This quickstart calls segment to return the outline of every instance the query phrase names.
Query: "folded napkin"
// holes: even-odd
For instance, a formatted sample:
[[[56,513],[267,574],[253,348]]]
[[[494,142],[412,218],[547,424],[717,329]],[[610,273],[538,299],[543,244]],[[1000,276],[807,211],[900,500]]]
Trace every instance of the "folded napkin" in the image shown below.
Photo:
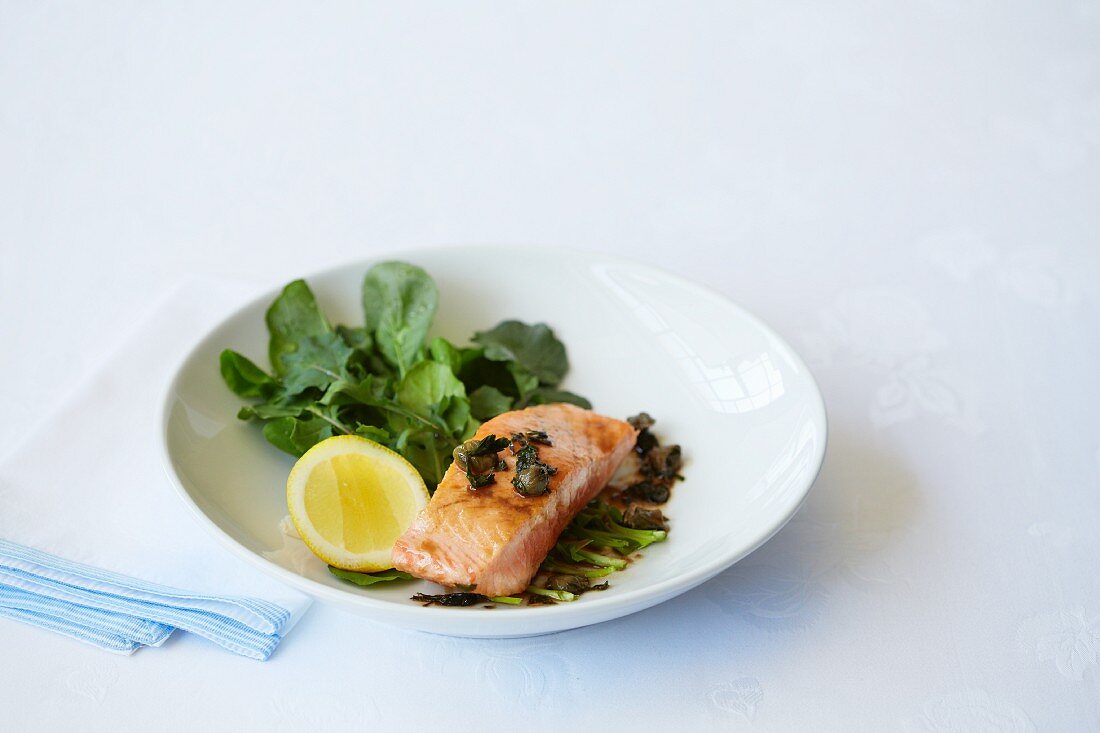
[[[160,646],[176,628],[198,634],[236,653],[265,660],[309,606],[309,598],[271,579],[227,553],[192,518],[173,491],[161,465],[159,411],[171,373],[188,348],[214,322],[251,293],[237,284],[195,280],[171,292],[64,405],[0,462],[0,616],[33,624],[125,655],[142,646]]]

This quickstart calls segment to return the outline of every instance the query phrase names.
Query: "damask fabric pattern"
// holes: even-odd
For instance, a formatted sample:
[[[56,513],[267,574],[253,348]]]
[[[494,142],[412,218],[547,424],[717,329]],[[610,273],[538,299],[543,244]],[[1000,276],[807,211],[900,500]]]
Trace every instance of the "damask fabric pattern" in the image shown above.
[[[59,647],[63,707],[99,706],[141,690],[140,670],[169,664],[213,666],[223,683],[210,695],[258,694],[268,702],[247,725],[343,729],[357,720],[443,726],[457,710],[487,707],[534,730],[555,727],[564,714],[595,726],[612,725],[624,709],[677,729],[821,730],[988,731],[1092,730],[1100,726],[1100,588],[1094,573],[1100,542],[1094,523],[1100,514],[1100,387],[1092,375],[1100,350],[1089,325],[1100,322],[1083,270],[1056,249],[1002,250],[969,233],[947,232],[924,241],[905,281],[838,288],[790,339],[815,371],[829,407],[831,441],[823,472],[803,508],[775,539],[712,581],[657,608],[606,624],[544,637],[509,640],[464,640],[387,629],[317,606],[259,673],[191,638],[125,663]],[[0,638],[52,648],[63,642],[0,621]],[[433,696],[411,712],[407,679]]]

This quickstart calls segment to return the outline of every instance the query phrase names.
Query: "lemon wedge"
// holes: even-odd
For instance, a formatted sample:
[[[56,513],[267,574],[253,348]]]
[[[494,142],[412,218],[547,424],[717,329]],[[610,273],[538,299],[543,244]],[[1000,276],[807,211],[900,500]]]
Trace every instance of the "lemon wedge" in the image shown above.
[[[425,483],[415,468],[403,457],[382,445],[358,436],[345,435],[328,438],[315,445],[298,459],[287,480],[287,500],[290,517],[301,537],[314,554],[327,563],[340,569],[370,572],[392,568],[391,552],[394,542],[410,526],[418,512],[428,504],[429,496]]]

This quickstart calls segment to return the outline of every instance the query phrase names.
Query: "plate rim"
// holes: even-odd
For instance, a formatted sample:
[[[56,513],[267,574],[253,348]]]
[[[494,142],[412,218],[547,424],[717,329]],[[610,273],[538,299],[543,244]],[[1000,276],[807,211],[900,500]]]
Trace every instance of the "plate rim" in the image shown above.
[[[748,546],[731,555],[723,555],[683,574],[620,594],[599,596],[578,604],[538,605],[534,616],[529,608],[508,609],[509,625],[514,626],[523,620],[562,620],[563,616],[601,615],[620,607],[626,609],[625,615],[671,598],[699,585],[742,560],[777,534],[794,516],[805,502],[822,469],[828,442],[828,416],[819,384],[800,354],[778,332],[756,315],[711,286],[650,264],[618,255],[566,246],[553,246],[553,251],[608,264],[618,264],[650,272],[695,290],[733,310],[784,348],[807,379],[811,390],[807,396],[812,408],[808,419],[821,427],[821,441],[815,448],[808,476],[797,495]],[[275,298],[284,286],[276,285],[260,290],[208,325],[200,338],[190,344],[172,370],[162,396],[159,412],[159,450],[162,464],[175,493],[202,527],[232,553],[281,581],[311,596],[345,606],[354,606],[386,613],[415,613],[418,617],[459,619],[475,617],[455,613],[456,609],[418,605],[398,606],[392,602],[329,586],[289,570],[253,551],[232,537],[206,514],[191,495],[177,471],[169,445],[169,419],[184,368],[222,326],[256,303]],[[512,249],[508,245],[483,244],[418,247],[390,250],[328,266],[299,277],[308,281],[353,267],[364,267],[411,253],[429,255],[434,252],[477,251],[501,254]],[[584,621],[578,617],[576,625],[560,626],[560,630],[596,623],[602,619]]]

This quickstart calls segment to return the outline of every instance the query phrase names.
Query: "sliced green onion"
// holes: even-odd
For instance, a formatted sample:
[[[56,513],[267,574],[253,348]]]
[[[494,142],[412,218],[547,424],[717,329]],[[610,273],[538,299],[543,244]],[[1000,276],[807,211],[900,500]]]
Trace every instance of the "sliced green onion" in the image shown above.
[[[621,569],[627,566],[627,561],[622,559],[609,556],[596,552],[584,550],[577,550],[575,553],[575,560],[589,563],[595,565],[612,567],[616,569]]]
[[[522,597],[514,596],[495,596],[493,597],[489,597],[489,600],[495,603],[501,603],[511,605],[517,605],[521,604],[523,600]]]
[[[592,540],[592,545],[599,547],[611,548],[611,549],[631,551],[638,543],[631,538],[618,537],[615,533],[611,532],[592,529],[584,529],[577,532],[580,537]]]
[[[533,586],[529,586],[525,591],[534,595],[548,597],[558,601],[568,602],[576,600],[577,595],[567,591],[555,590],[550,590]]]
[[[583,565],[560,562],[553,560],[548,560],[542,565],[542,569],[550,572],[573,575],[582,575],[589,578],[596,578],[605,576],[615,572],[615,567],[595,567]]]

